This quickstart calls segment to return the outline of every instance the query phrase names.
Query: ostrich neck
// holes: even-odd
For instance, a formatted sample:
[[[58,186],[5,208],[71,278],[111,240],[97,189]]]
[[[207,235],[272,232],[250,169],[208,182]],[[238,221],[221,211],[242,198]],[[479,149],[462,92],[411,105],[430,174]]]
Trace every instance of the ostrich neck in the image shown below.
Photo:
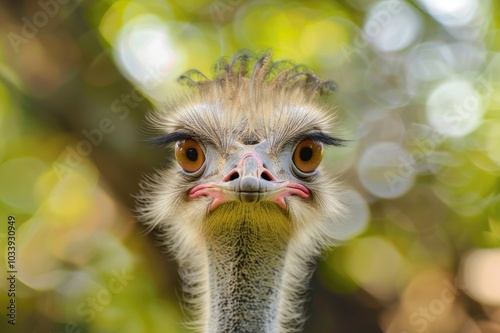
[[[207,244],[209,269],[209,291],[210,307],[208,319],[208,333],[277,333],[279,329],[278,309],[282,291],[283,274],[287,247],[286,241],[261,230],[256,230],[252,222],[240,221],[228,230],[221,231],[213,235]],[[268,221],[272,223],[276,221]]]

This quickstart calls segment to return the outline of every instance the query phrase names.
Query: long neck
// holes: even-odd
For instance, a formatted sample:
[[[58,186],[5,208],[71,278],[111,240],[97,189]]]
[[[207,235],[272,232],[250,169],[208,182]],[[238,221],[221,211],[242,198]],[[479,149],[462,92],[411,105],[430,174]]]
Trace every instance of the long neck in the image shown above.
[[[282,291],[282,283],[286,246],[275,244],[269,239],[252,234],[252,230],[242,226],[240,235],[229,239],[225,237],[213,240],[209,247],[209,282],[210,298],[209,333],[273,333],[278,332],[278,313],[280,298]]]
[[[207,244],[209,287],[208,333],[277,333],[279,329],[279,307],[283,289],[283,277],[287,244],[283,239],[278,239],[273,235],[255,229],[255,223],[242,220],[234,224],[232,228],[213,234]],[[265,221],[270,224],[276,221]]]

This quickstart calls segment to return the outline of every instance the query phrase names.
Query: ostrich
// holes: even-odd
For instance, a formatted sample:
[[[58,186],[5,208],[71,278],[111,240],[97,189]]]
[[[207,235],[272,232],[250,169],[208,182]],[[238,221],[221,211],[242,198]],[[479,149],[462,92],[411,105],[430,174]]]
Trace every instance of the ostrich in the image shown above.
[[[303,297],[317,257],[323,248],[333,240],[332,226],[338,224],[345,209],[342,200],[342,189],[335,178],[320,167],[324,145],[343,146],[344,140],[327,134],[335,124],[335,112],[317,97],[335,89],[333,81],[322,81],[302,66],[295,66],[286,61],[274,62],[270,51],[258,56],[246,51],[239,51],[229,60],[221,58],[215,66],[216,76],[211,80],[193,69],[178,79],[182,83],[187,83],[191,88],[166,105],[165,111],[150,114],[149,120],[162,134],[152,141],[163,147],[174,146],[176,163],[169,169],[159,171],[144,182],[139,200],[140,218],[151,228],[159,229],[162,238],[178,260],[185,293],[185,303],[189,306],[191,317],[189,321],[193,330],[206,333],[279,333],[300,331],[303,323]]]

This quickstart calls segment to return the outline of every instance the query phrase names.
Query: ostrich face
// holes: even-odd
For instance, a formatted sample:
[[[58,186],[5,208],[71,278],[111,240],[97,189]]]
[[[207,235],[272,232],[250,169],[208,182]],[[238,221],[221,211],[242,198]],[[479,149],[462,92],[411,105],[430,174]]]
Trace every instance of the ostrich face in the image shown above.
[[[334,143],[335,139],[321,131],[319,124],[304,123],[305,118],[311,120],[311,114],[315,112],[309,107],[305,107],[301,110],[293,107],[281,109],[275,108],[272,113],[277,116],[272,122],[278,123],[278,119],[292,114],[302,126],[287,134],[287,138],[266,137],[264,133],[276,133],[271,128],[262,128],[262,133],[256,132],[252,138],[248,138],[249,127],[241,126],[239,135],[228,137],[219,137],[224,143],[209,141],[212,136],[219,132],[220,128],[213,129],[211,135],[204,138],[199,136],[187,126],[178,126],[179,136],[174,148],[177,164],[174,168],[176,174],[181,176],[185,190],[176,201],[184,201],[186,205],[200,201],[205,205],[207,219],[218,210],[228,222],[234,214],[235,220],[249,214],[269,216],[271,214],[284,217],[291,212],[309,212],[318,208],[317,197],[327,198],[333,195],[330,191],[332,184],[319,183],[322,174],[318,169],[323,153],[323,145]],[[197,104],[192,112],[200,116],[204,113]],[[248,119],[240,119],[230,123],[248,123]]]

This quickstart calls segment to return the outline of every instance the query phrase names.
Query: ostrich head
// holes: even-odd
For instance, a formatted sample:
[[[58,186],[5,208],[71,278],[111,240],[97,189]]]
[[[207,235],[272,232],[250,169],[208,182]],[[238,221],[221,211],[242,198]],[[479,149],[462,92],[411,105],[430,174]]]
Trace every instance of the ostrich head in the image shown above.
[[[301,299],[311,272],[313,259],[332,238],[331,225],[337,223],[343,211],[342,192],[334,177],[320,166],[325,145],[341,146],[344,141],[329,134],[334,126],[335,112],[317,97],[335,88],[331,81],[322,81],[301,66],[294,66],[287,62],[272,62],[270,52],[257,58],[248,52],[238,52],[229,62],[222,59],[216,64],[216,77],[211,80],[196,71],[190,71],[179,79],[192,88],[171,101],[164,110],[151,115],[151,122],[163,134],[153,140],[157,145],[174,147],[176,162],[168,169],[160,171],[144,183],[139,205],[142,221],[162,231],[161,236],[178,259],[186,293],[185,300],[191,310],[193,329],[203,332],[220,333],[294,332],[300,330],[302,322]]]

